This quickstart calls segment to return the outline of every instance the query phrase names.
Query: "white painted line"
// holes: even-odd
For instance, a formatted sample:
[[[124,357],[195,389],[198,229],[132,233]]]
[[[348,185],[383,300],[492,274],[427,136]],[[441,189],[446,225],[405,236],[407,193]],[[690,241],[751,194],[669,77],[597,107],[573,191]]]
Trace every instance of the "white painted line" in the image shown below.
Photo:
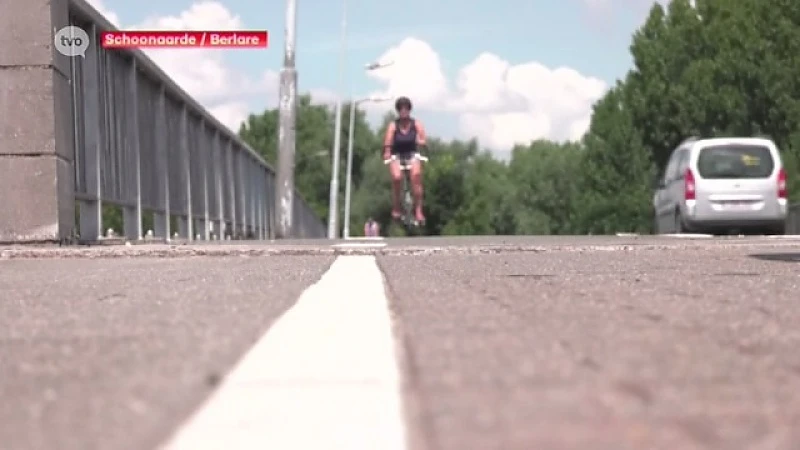
[[[348,237],[344,238],[345,240],[356,241],[381,241],[385,239],[384,237],[378,236],[376,237]]]
[[[337,259],[320,281],[306,290],[295,305],[282,316],[238,364],[200,410],[183,426],[163,449],[174,450],[335,450],[405,450],[407,445],[401,398],[400,377],[383,278],[373,256],[345,256]]]
[[[766,238],[771,239],[800,239],[800,235],[769,235],[771,236],[766,236]]]
[[[684,239],[706,239],[715,237],[709,234],[690,234],[662,234],[661,236],[673,238]]]
[[[386,247],[388,243],[382,242],[347,242],[343,243],[333,244],[332,247],[339,248],[379,248]]]
[[[640,235],[637,233],[623,232],[619,232],[615,234],[618,237],[636,237]]]

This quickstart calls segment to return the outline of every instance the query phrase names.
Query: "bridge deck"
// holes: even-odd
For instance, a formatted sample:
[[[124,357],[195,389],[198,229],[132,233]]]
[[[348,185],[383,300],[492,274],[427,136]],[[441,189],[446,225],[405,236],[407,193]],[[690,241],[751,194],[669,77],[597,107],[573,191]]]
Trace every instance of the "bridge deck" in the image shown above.
[[[321,286],[326,300],[296,300],[328,270],[338,253],[372,253],[383,275],[399,351],[395,360],[402,373],[403,426],[409,431],[409,448],[448,449],[790,448],[799,441],[800,389],[799,279],[800,239],[685,239],[623,237],[563,238],[539,237],[405,240],[336,243],[100,247],[59,249],[6,248],[0,252],[0,280],[4,293],[0,308],[0,443],[15,449],[146,449],[162,444],[197,411],[213,411],[215,403],[203,404],[214,391],[224,399],[232,389],[224,378],[257,339],[275,345],[275,321],[306,347],[295,356],[255,350],[244,359],[245,377],[266,377],[279,368],[284,379],[282,402],[297,401],[289,386],[310,382],[291,378],[303,367],[317,367],[318,383],[330,385],[332,378],[366,373],[391,354],[391,350],[343,340],[347,332],[375,342],[379,312],[355,300],[374,276],[338,274]],[[299,404],[340,422],[359,427],[355,390],[349,413],[337,412],[333,395],[325,405]],[[213,428],[217,439],[231,438],[232,430],[224,422]],[[235,409],[242,416],[260,403],[254,400]],[[243,418],[263,427],[270,425],[266,416]],[[312,434],[311,424],[293,423]],[[284,438],[280,448],[293,448]],[[337,315],[337,308],[355,308]]]

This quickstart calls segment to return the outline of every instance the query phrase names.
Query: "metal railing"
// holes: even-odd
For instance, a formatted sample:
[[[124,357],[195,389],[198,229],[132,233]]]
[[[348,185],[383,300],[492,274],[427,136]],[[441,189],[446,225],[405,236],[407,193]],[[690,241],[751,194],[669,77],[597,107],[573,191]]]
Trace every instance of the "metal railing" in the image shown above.
[[[122,207],[124,235],[129,239],[143,239],[143,218],[146,213],[153,213],[154,237],[168,239],[173,236],[173,221],[177,226],[177,236],[186,239],[274,239],[275,222],[275,172],[261,156],[193,99],[140,50],[105,50],[99,45],[91,45],[84,58],[70,58],[71,99],[75,156],[75,191],[79,206],[80,240],[93,241],[103,238],[102,205],[109,204]],[[99,42],[99,32],[117,29],[83,0],[70,0],[70,24],[84,29],[95,42]],[[325,237],[325,225],[296,192],[293,219],[293,237]]]

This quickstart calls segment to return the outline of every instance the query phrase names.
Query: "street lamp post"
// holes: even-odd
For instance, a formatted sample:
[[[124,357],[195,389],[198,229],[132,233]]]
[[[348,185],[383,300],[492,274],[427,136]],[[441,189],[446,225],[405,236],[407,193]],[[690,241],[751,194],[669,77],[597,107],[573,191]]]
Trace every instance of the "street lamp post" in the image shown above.
[[[342,109],[342,96],[338,95],[335,108],[334,141],[332,168],[332,173],[330,185],[329,206],[328,239],[336,239],[337,235],[338,202],[339,186],[339,165],[341,141],[340,133]],[[387,62],[375,62],[365,65],[365,70],[370,71],[386,67],[394,64],[394,60]],[[342,24],[342,52],[341,61],[344,61],[346,38],[346,12]],[[340,71],[341,82],[343,85],[343,75],[344,71],[342,67]]]
[[[337,235],[338,195],[339,188],[338,183],[341,140],[342,92],[344,88],[344,74],[346,54],[347,36],[347,0],[343,0],[343,12],[341,28],[341,44],[339,66],[339,94],[337,98],[335,110],[334,141],[332,155],[332,176],[330,186],[329,209],[328,238],[335,239]]]
[[[350,222],[350,210],[352,182],[352,162],[354,139],[355,113],[358,104],[369,101],[378,102],[389,100],[389,98],[376,98],[367,98],[356,101],[351,101],[348,148],[347,165],[345,203],[344,222],[343,238],[349,238]],[[365,64],[365,71],[371,71],[387,67],[393,65],[395,61],[388,61],[384,62],[378,61]]]
[[[365,102],[381,102],[391,100],[391,98],[379,98],[371,97],[352,101],[350,107],[350,118],[347,157],[347,165],[346,174],[344,224],[343,237],[347,240],[350,236],[350,220],[351,200],[352,178],[352,164],[354,145],[355,116],[358,105]]]
[[[295,58],[295,38],[297,25],[296,10],[296,0],[287,0],[284,58],[284,64],[280,77],[279,133],[278,144],[279,151],[276,195],[277,219],[277,238],[291,238],[293,230],[294,179],[296,140],[295,126],[296,122],[296,99],[297,77]]]

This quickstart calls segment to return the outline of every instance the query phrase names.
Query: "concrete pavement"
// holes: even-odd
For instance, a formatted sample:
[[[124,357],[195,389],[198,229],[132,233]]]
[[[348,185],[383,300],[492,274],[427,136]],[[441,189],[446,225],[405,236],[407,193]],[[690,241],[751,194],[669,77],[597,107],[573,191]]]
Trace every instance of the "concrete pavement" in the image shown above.
[[[150,450],[164,440],[211,392],[228,369],[332,262],[330,257],[284,258],[157,259],[0,261],[0,413],[0,448],[7,450]]]
[[[425,430],[432,448],[443,450],[532,449],[794,449],[800,441],[800,292],[800,264],[759,260],[748,256],[757,249],[704,249],[686,251],[553,253],[484,255],[469,262],[460,256],[436,255],[425,258],[390,256],[381,259],[410,355],[415,392],[424,406],[416,428]]]
[[[0,442],[8,449],[149,449],[161,444],[208,399],[223,377],[259,338],[268,339],[273,321],[291,316],[292,305],[330,266],[337,254],[375,254],[386,284],[403,378],[404,427],[409,433],[408,449],[690,449],[697,448],[789,450],[800,441],[800,259],[800,240],[763,238],[682,240],[659,237],[489,237],[479,238],[388,240],[380,247],[337,246],[343,242],[220,245],[148,246],[43,249],[9,248],[0,250],[0,399]],[[293,335],[302,336],[332,315],[320,302],[293,321]],[[328,326],[372,323],[343,315]],[[307,362],[315,360],[318,350],[306,350]],[[335,285],[358,289],[358,280]],[[300,362],[281,359],[283,368]],[[337,358],[357,358],[345,350]],[[319,365],[321,379],[331,369]],[[268,356],[259,367],[272,367]]]

